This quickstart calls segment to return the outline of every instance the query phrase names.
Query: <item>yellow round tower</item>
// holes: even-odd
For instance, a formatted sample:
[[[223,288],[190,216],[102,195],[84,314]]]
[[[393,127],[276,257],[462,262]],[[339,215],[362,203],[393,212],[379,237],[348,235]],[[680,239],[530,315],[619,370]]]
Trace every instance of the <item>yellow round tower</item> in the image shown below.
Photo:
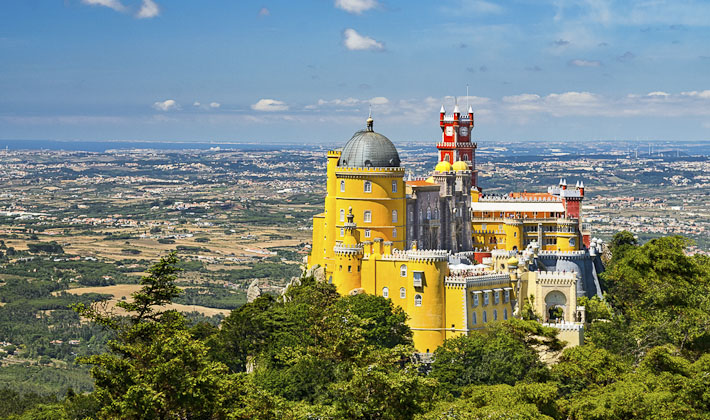
[[[522,251],[523,249],[523,224],[521,220],[515,219],[505,219],[504,222],[505,239],[506,243],[505,249],[509,251],[513,250]]]
[[[572,219],[557,219],[557,236],[556,240],[557,250],[562,251],[573,251],[578,249],[576,226],[577,222]]]
[[[361,289],[361,269],[363,249],[357,238],[358,233],[354,221],[354,216],[352,212],[352,208],[349,208],[349,212],[347,216],[347,221],[344,226],[344,233],[342,241],[336,243],[334,247],[334,258],[333,283],[340,294],[347,294],[354,289]]]
[[[406,242],[406,194],[404,180],[404,168],[400,167],[400,160],[397,150],[390,140],[373,130],[373,120],[369,117],[366,130],[356,132],[343,149],[334,171],[335,179],[335,200],[334,207],[336,232],[344,235],[345,218],[349,208],[352,209],[360,240],[373,240],[377,238],[392,242],[395,249],[404,249]]]

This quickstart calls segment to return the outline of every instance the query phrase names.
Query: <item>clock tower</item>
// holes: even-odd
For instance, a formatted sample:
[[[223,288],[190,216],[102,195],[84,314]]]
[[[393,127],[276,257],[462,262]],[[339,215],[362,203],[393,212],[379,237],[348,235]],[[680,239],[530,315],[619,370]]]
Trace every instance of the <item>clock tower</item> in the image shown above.
[[[477,188],[477,172],[475,164],[475,151],[478,144],[471,141],[472,134],[472,130],[474,126],[474,117],[472,108],[469,106],[467,115],[461,115],[457,102],[452,114],[447,114],[442,104],[440,112],[440,127],[442,130],[442,140],[436,145],[439,152],[439,161],[446,161],[452,164],[457,161],[465,161],[471,170],[471,186]]]

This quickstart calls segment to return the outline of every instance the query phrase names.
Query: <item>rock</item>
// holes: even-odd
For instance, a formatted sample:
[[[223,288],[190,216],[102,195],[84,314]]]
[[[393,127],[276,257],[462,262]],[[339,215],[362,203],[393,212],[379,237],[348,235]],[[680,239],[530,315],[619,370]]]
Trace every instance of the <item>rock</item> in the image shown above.
[[[257,299],[261,294],[261,290],[258,285],[258,280],[254,279],[256,280],[253,280],[249,287],[247,291],[247,302],[250,303]]]

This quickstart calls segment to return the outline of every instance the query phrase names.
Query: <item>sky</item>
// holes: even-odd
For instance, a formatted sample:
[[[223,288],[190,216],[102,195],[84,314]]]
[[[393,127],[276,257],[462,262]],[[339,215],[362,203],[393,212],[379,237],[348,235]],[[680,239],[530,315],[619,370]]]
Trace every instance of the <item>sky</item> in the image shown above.
[[[371,108],[376,130],[396,142],[437,140],[441,134],[437,115],[442,104],[450,113],[456,100],[463,111],[470,104],[475,114],[474,138],[481,141],[710,140],[710,2],[705,0],[448,0],[426,1],[374,0],[302,0],[296,1],[204,0],[3,0],[0,6],[0,139],[45,139],[77,141],[113,140],[311,143],[339,146],[364,125]]]

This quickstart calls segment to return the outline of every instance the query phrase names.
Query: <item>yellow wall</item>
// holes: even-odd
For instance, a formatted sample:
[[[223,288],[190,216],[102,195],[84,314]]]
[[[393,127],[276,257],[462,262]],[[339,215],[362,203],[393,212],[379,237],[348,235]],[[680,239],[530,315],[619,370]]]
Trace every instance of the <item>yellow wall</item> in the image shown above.
[[[361,254],[336,253],[334,260],[333,283],[340,294],[345,295],[349,294],[354,289],[359,289],[361,286]]]
[[[359,234],[360,240],[371,240],[378,238],[393,242],[394,248],[404,249],[406,242],[406,203],[405,186],[403,180],[404,170],[400,168],[337,168],[336,175],[335,225],[337,230],[336,240],[339,240],[340,230],[344,223],[340,218],[340,211],[347,215],[349,207],[352,207]],[[363,216],[366,210],[371,212],[371,222],[365,222]],[[371,192],[364,192],[365,181],[369,181],[371,186]],[[392,216],[393,209],[397,212],[397,221],[393,223]],[[392,181],[397,183],[397,192],[392,191]],[[344,181],[345,191],[341,191],[340,183]],[[370,238],[365,233],[366,229],[370,229]],[[396,228],[397,237],[392,236]]]

